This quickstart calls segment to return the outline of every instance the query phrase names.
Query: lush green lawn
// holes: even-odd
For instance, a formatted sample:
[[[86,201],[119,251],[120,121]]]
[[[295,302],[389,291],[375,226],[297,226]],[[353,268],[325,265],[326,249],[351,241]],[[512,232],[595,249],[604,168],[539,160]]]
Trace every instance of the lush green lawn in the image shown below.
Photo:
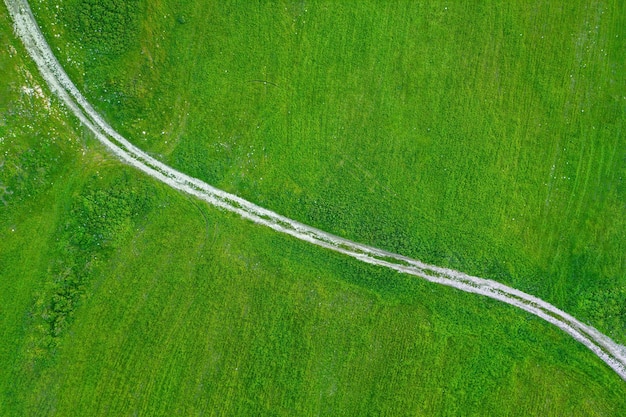
[[[35,2],[38,17],[63,56],[72,56],[71,75],[105,115],[134,142],[182,170],[277,211],[347,237],[506,282],[552,301],[624,341],[625,217],[625,66],[623,6],[494,5],[490,6],[401,3],[285,3],[266,5],[162,1],[124,2],[124,17],[102,26],[90,20],[106,2]],[[1,10],[2,49],[16,52],[0,55],[0,75],[9,82],[0,86],[0,181],[11,191],[0,204],[0,363],[0,412],[5,415],[626,415],[626,385],[595,356],[550,325],[501,304],[364,265],[260,228],[168,189],[113,161],[56,103],[25,93],[21,86],[42,85]]]

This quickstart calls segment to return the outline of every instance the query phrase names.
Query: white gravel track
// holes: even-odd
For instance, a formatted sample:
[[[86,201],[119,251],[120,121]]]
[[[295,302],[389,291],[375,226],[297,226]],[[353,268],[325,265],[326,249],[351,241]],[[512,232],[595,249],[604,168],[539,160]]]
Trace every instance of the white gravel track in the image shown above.
[[[367,263],[388,268],[436,283],[492,298],[517,307],[543,319],[559,328],[587,347],[626,381],[626,347],[618,344],[593,327],[583,323],[552,305],[536,297],[494,281],[468,275],[461,272],[426,264],[410,258],[347,240],[295,221],[263,208],[236,196],[225,192],[184,174],[156,160],[132,144],[113,129],[91,106],[69,78],[53,53],[40,30],[26,0],[4,0],[13,20],[15,33],[23,42],[27,51],[38,67],[41,74],[51,89],[86,127],[90,129],[99,141],[121,160],[171,187],[192,195],[222,209],[236,213],[244,218],[299,239],[352,257]]]

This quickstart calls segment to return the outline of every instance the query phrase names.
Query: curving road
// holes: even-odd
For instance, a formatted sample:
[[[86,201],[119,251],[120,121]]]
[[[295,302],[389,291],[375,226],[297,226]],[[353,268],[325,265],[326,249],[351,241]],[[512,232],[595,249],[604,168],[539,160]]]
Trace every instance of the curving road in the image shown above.
[[[581,322],[565,312],[538,298],[497,282],[468,275],[461,272],[426,264],[410,258],[347,240],[295,221],[263,208],[236,196],[225,192],[184,174],[156,160],[132,144],[113,129],[93,108],[72,82],[54,55],[39,28],[26,0],[4,0],[13,21],[16,35],[22,40],[28,53],[37,65],[41,74],[51,89],[86,127],[90,129],[99,141],[121,160],[171,187],[192,195],[222,209],[236,213],[244,218],[299,239],[346,255],[367,263],[385,267],[421,278],[431,282],[456,288],[463,291],[489,297],[517,307],[543,319],[559,328],[587,347],[626,381],[626,347],[618,344],[594,328]]]

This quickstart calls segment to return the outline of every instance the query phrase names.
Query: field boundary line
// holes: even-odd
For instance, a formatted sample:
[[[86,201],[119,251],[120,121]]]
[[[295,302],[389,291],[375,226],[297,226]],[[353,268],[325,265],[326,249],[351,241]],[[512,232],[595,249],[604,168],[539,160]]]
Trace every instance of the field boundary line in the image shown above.
[[[585,324],[549,303],[531,295],[492,280],[476,277],[454,270],[426,264],[417,260],[345,239],[285,217],[178,171],[151,157],[119,134],[98,114],[70,79],[42,34],[26,0],[4,0],[13,21],[15,34],[19,37],[53,93],[57,95],[67,107],[95,136],[107,149],[122,161],[173,188],[192,195],[217,207],[237,214],[253,222],[318,246],[341,253],[366,263],[389,268],[398,272],[408,274],[439,284],[498,300],[526,311],[558,327],[589,349],[626,381],[626,347],[617,343],[593,327]]]

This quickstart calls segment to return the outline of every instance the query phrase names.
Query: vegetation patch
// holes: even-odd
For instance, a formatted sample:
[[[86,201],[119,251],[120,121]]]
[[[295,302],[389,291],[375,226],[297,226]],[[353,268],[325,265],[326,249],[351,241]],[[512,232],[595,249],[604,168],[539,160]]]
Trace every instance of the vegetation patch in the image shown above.
[[[620,337],[626,333],[626,287],[605,290],[598,290],[590,293],[587,298],[583,299],[581,309],[595,324],[596,322],[601,329],[608,329],[610,337]]]
[[[39,331],[34,337],[31,351],[35,360],[44,359],[56,348],[60,338],[71,324],[76,310],[88,295],[93,284],[92,280],[98,268],[109,259],[111,253],[121,247],[124,243],[136,230],[143,217],[150,209],[151,199],[144,181],[127,175],[109,180],[104,180],[98,175],[89,179],[80,191],[73,199],[68,213],[64,216],[66,220],[59,231],[50,256],[53,260],[48,269],[45,289],[37,295],[34,311],[32,313],[33,327]]]
[[[126,51],[132,45],[136,43],[140,25],[139,21],[142,1],[138,0],[76,0],[64,6],[67,13],[65,22],[80,35],[80,44],[96,58],[113,57]]]

